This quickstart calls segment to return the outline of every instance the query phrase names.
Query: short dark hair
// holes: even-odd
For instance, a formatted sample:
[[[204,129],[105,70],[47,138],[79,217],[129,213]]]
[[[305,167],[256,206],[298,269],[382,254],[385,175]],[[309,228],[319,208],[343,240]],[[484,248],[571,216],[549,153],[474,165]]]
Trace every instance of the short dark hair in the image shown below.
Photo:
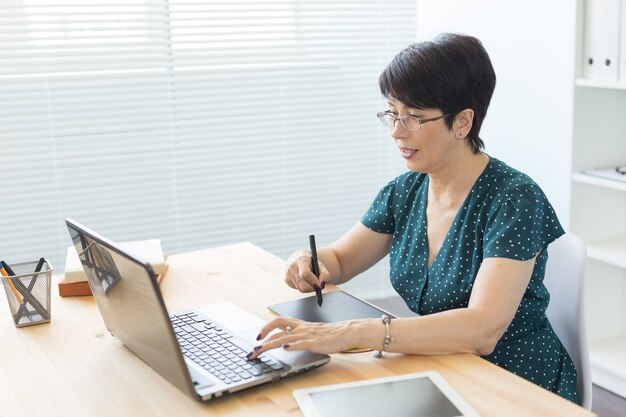
[[[484,141],[478,136],[496,84],[496,76],[488,54],[477,38],[465,35],[444,33],[437,36],[434,40],[412,44],[398,54],[381,74],[379,78],[379,87],[385,97],[398,100],[408,107],[420,109],[436,108],[442,110],[444,114],[455,115],[468,107],[474,111],[473,125],[468,135],[469,142],[475,154],[484,148]],[[447,127],[451,130],[454,116],[444,118]]]

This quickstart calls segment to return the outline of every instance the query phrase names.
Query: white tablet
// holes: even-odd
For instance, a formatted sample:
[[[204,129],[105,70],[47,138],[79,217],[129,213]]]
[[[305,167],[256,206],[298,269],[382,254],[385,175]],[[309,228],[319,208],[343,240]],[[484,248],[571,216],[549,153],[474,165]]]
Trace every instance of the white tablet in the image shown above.
[[[296,390],[293,394],[305,417],[414,417],[418,416],[439,417],[479,417],[478,413],[436,372],[423,372],[375,379]]]

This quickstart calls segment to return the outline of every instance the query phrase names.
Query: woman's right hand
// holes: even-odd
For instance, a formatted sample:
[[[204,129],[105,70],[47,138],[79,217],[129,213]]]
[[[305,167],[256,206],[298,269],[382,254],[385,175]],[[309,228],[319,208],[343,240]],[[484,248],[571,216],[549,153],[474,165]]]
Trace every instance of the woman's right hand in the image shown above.
[[[328,281],[329,283],[331,278],[329,272],[322,262],[318,262],[320,274],[319,279],[313,274],[311,266],[312,264],[312,257],[310,251],[305,249],[294,252],[287,260],[287,267],[284,280],[287,285],[304,293],[312,292],[317,289],[323,289]]]

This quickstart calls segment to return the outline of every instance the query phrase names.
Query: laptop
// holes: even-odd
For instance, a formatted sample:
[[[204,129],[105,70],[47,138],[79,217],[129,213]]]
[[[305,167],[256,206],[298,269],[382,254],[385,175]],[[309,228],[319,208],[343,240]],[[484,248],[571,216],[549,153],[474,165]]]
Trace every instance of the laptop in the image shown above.
[[[265,321],[232,303],[225,302],[186,311],[172,315],[168,313],[153,270],[148,263],[127,252],[114,243],[68,217],[66,224],[88,279],[89,284],[107,329],[130,350],[180,390],[199,400],[209,400],[316,368],[329,362],[331,357],[304,351],[288,352],[280,348],[265,353],[253,361],[247,360],[246,356],[257,343],[256,336]]]

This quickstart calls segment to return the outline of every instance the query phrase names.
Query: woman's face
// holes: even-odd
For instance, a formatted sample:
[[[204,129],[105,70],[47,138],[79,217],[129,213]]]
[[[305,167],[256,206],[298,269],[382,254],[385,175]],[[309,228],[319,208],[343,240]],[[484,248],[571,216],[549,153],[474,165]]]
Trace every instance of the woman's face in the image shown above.
[[[440,171],[449,163],[453,154],[453,148],[461,142],[455,138],[454,132],[448,129],[443,118],[420,124],[422,128],[418,131],[407,131],[398,120],[391,130],[391,135],[406,163],[408,169],[423,173],[431,173]],[[404,116],[414,116],[422,120],[438,117],[444,115],[440,109],[415,109],[407,107],[401,102],[394,99],[389,99],[389,109],[395,117]]]

